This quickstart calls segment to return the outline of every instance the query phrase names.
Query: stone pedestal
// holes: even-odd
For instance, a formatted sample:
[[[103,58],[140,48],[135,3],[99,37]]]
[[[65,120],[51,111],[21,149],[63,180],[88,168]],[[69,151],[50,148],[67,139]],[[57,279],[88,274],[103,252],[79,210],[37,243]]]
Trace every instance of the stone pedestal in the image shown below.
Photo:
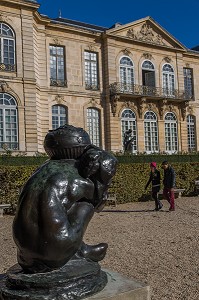
[[[111,300],[149,300],[151,299],[150,292],[150,287],[147,285],[133,280],[125,277],[120,274],[119,273],[104,269],[108,277],[108,282],[104,289],[100,292],[90,297],[83,299],[86,300],[106,300],[104,299]]]

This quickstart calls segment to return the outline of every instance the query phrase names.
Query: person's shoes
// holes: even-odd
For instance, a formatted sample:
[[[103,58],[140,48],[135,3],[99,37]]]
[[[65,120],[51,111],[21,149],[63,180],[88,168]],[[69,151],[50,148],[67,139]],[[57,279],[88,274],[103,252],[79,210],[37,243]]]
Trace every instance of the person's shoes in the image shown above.
[[[159,211],[159,208],[155,208],[154,211]]]
[[[175,208],[170,207],[169,210],[170,211],[175,211]]]

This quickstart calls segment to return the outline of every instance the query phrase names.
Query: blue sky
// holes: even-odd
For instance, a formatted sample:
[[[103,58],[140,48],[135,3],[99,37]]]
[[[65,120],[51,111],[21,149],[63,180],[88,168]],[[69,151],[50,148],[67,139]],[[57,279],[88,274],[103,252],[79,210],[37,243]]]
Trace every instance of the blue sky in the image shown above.
[[[54,1],[48,0],[37,0],[40,5],[39,12],[48,16],[51,18],[56,18],[59,14],[59,10],[61,10],[61,17],[75,20],[106,27],[111,27],[114,23],[118,22],[125,24],[145,17],[150,16],[184,45],[189,48],[199,45],[199,0],[165,0],[167,1],[159,0],[125,0],[124,2],[115,0],[102,0],[98,1],[90,0],[58,0]]]

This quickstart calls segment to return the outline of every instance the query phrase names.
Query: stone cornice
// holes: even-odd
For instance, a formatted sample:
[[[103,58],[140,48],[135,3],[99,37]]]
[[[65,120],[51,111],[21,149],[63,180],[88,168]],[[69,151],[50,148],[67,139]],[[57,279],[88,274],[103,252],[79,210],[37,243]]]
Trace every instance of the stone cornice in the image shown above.
[[[32,2],[21,0],[1,0],[1,5],[6,5],[8,7],[13,6],[11,7],[15,6],[13,7],[19,7],[30,8],[34,10],[38,9],[40,6],[40,4],[38,3]]]

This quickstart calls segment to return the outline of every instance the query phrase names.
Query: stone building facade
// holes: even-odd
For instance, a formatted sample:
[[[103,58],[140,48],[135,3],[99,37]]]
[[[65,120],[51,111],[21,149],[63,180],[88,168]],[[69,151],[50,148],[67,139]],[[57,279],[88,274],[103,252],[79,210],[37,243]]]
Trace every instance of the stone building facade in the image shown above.
[[[66,123],[76,126],[82,127],[89,132],[93,143],[104,148],[115,152],[124,150],[124,133],[131,128],[133,137],[130,151],[135,153],[142,152],[150,153],[157,152],[175,153],[181,151],[199,151],[199,145],[199,89],[199,51],[188,49],[177,40],[150,17],[123,25],[118,23],[108,28],[83,23],[62,18],[52,19],[38,12],[39,5],[36,0],[2,0],[0,4],[0,152],[5,146],[11,148],[14,153],[27,152],[29,156],[39,152],[44,152],[43,141],[45,136],[48,131]]]

